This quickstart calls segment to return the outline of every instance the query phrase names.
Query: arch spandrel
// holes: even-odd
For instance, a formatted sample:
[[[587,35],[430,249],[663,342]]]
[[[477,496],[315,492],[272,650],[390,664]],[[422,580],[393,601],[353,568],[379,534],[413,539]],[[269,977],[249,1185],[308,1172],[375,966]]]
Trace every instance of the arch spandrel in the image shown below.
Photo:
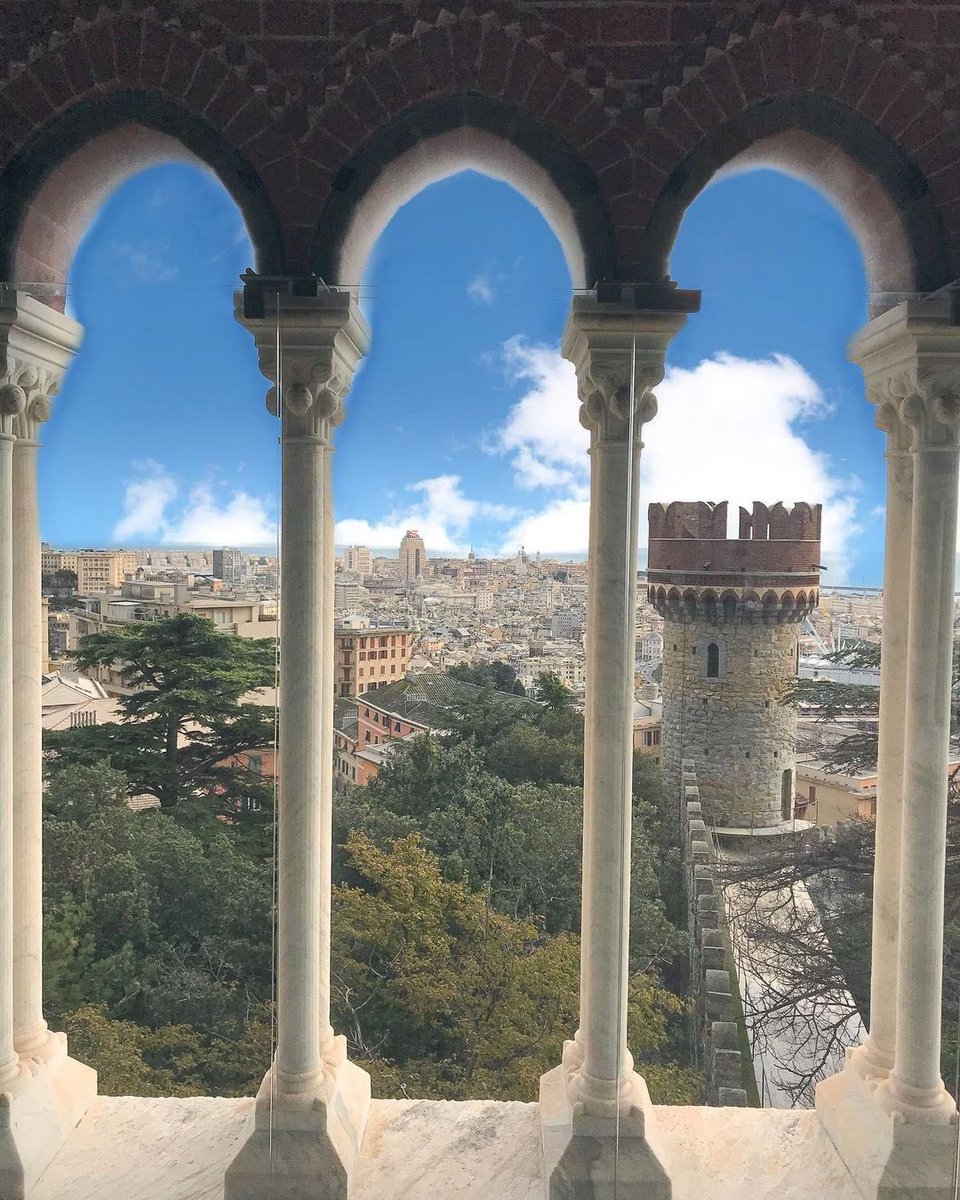
[[[784,13],[784,23],[774,28],[760,24],[684,73],[684,82],[648,113],[650,134],[639,133],[637,157],[651,162],[646,189],[653,198],[645,207],[644,228],[619,250],[642,276],[663,277],[685,209],[718,173],[758,166],[771,166],[816,186],[842,210],[861,243],[875,311],[897,302],[904,296],[936,289],[958,274],[958,239],[951,237],[942,214],[960,199],[960,182],[946,166],[960,160],[960,140],[935,102],[935,81],[924,82],[899,54],[885,54],[865,40],[862,20],[841,28],[827,13],[815,20],[792,20]]]
[[[39,130],[0,176],[0,201],[6,218],[0,230],[0,280],[61,284],[66,280],[78,244],[108,194],[135,172],[164,162],[183,161],[212,170],[237,203],[252,239],[260,272],[277,273],[283,269],[285,255],[281,223],[267,191],[253,166],[216,127],[167,98],[143,91],[124,91],[78,101]]]
[[[431,98],[401,113],[372,134],[363,147],[335,171],[329,197],[319,216],[313,251],[315,268],[322,278],[347,285],[359,283],[375,241],[400,207],[428,185],[470,168],[513,186],[540,211],[561,242],[574,288],[585,288],[616,274],[614,236],[596,177],[552,130],[538,124],[515,106],[484,96]]]

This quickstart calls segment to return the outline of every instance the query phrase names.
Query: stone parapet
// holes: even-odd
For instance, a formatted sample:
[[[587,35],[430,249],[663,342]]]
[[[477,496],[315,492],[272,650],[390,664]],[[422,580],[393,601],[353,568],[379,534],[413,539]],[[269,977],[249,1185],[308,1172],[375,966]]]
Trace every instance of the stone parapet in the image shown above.
[[[742,1085],[742,1061],[736,1021],[737,1006],[731,974],[726,966],[724,915],[720,883],[716,869],[714,840],[703,819],[696,768],[693,760],[683,759],[681,776],[681,803],[684,871],[688,903],[688,922],[691,987],[694,1005],[694,1042],[697,1061],[706,1078],[706,1103],[718,1106],[747,1106],[747,1094]]]
[[[676,621],[703,620],[714,622],[735,619],[775,621],[799,621],[817,606],[819,589],[821,506],[798,503],[789,508],[779,502],[771,507],[755,501],[751,511],[740,508],[739,537],[726,537],[727,503],[673,501],[668,505],[653,503],[648,508],[649,539],[647,572],[648,600],[663,617]]]

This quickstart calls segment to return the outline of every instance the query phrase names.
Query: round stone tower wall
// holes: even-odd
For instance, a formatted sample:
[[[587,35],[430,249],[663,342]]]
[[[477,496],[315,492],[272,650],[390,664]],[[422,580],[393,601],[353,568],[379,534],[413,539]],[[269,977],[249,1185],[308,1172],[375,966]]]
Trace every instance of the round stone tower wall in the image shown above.
[[[740,509],[738,538],[727,538],[727,503],[673,501],[670,505],[652,504],[649,509],[648,600],[664,619],[661,760],[669,789],[679,796],[682,759],[695,760],[705,821],[718,827],[743,829],[774,828],[792,820],[795,790],[797,710],[784,702],[796,679],[799,623],[819,604],[821,506],[754,503],[752,510]]]
[[[662,764],[671,794],[678,794],[682,758],[695,759],[705,820],[720,827],[757,828],[776,826],[791,818],[795,785],[796,709],[782,702],[795,679],[798,632],[796,623],[780,623],[744,617],[712,621],[705,619],[664,620]],[[707,674],[709,666],[716,666],[716,675]]]

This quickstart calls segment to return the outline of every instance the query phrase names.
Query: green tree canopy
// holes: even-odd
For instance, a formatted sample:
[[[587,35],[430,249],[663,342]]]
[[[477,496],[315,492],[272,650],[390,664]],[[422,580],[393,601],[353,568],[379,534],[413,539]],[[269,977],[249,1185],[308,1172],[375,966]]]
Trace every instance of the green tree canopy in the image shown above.
[[[558,1062],[563,1040],[576,1025],[579,978],[579,941],[571,933],[548,937],[534,924],[496,912],[486,897],[461,882],[445,881],[436,857],[428,853],[415,833],[381,850],[365,835],[353,833],[345,846],[353,875],[362,886],[340,885],[335,891],[333,964],[336,1009],[358,1057],[373,1074],[379,1094],[446,1096],[452,1098],[534,1099],[540,1075]],[[654,1060],[668,1040],[669,1020],[683,1005],[648,973],[631,980],[629,1019],[636,1052]],[[666,1095],[657,1094],[658,1100],[696,1097],[702,1082],[697,1072],[674,1070],[664,1077]]]
[[[573,699],[573,693],[556,673],[548,672],[541,672],[536,679],[536,696],[538,701],[553,711],[561,712],[570,706]]]
[[[151,623],[134,623],[122,629],[95,633],[82,638],[75,658],[80,671],[119,665],[121,678],[129,692],[121,697],[122,723],[80,727],[50,735],[47,744],[61,761],[90,765],[106,761],[126,774],[133,792],[155,795],[166,808],[187,797],[201,793],[219,795],[227,808],[237,808],[238,793],[255,808],[267,797],[256,777],[238,767],[220,765],[242,751],[270,744],[273,739],[273,711],[239,701],[244,694],[274,682],[276,644],[271,640],[252,640],[220,634],[211,621],[186,613]]]
[[[489,687],[496,691],[521,695],[525,694],[523,686],[520,682],[514,668],[507,663],[499,662],[485,662],[474,664],[458,664],[447,669],[447,674],[456,679],[466,682]]]

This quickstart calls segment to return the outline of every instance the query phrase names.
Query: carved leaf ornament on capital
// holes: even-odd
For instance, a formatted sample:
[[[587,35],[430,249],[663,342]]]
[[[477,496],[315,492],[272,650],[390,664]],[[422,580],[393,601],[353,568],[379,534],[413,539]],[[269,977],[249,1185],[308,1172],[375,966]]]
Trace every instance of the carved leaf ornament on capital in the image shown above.
[[[327,438],[343,420],[345,415],[344,402],[351,381],[345,372],[327,368],[314,361],[298,364],[285,361],[285,372],[295,377],[283,383],[283,415],[292,433],[310,433]],[[272,416],[281,417],[279,385],[275,384],[266,392],[266,405]],[[275,355],[260,355],[260,369],[269,380],[277,377]]]
[[[36,437],[38,426],[51,418],[53,398],[59,390],[60,378],[58,372],[21,361],[9,355],[0,360],[0,417],[4,418],[3,425],[4,431],[13,433],[21,440],[31,440]]]
[[[581,405],[579,417],[581,425],[601,440],[621,440],[628,435],[630,416],[631,366],[629,360],[621,365],[591,369],[579,386]],[[635,439],[639,441],[642,425],[657,416],[658,402],[652,389],[661,382],[664,374],[664,364],[646,361],[637,363],[635,377],[634,423]]]
[[[952,366],[939,370],[921,371],[907,370],[871,384],[868,390],[868,399],[877,405],[876,425],[888,434],[891,449],[910,448],[917,450],[940,448],[951,449],[960,447],[960,367]]]

